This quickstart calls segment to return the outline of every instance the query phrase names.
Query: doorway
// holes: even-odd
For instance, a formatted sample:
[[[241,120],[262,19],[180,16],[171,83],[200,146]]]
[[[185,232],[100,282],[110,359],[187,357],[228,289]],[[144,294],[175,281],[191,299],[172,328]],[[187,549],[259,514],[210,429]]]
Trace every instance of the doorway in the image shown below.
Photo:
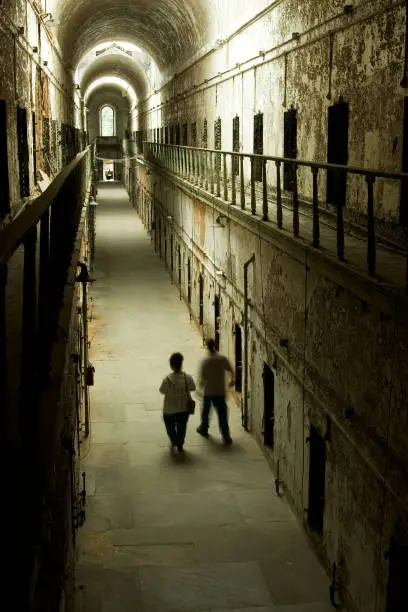
[[[215,347],[218,352],[220,345],[220,299],[218,295],[215,295],[214,302],[214,324],[215,334],[214,338],[215,342]]]
[[[310,446],[309,471],[309,491],[308,514],[308,523],[311,530],[320,535],[323,533],[324,512],[325,502],[325,484],[326,462],[326,448],[324,439],[313,425],[311,425],[309,442]]]
[[[284,113],[284,158],[297,159],[297,110],[292,107]],[[284,186],[284,190],[289,191],[293,191],[294,187],[295,168],[293,164],[284,163],[284,174],[283,178]]]
[[[240,393],[242,392],[242,332],[241,327],[237,324],[235,324],[235,390]]]
[[[20,182],[20,197],[28,197],[30,193],[29,180],[29,156],[28,141],[27,118],[27,109],[17,107],[17,125],[18,147],[19,174]]]
[[[164,262],[166,269],[167,267],[167,229],[165,224],[164,226]]]
[[[254,131],[253,150],[254,154],[263,155],[263,113],[260,112],[254,116]],[[254,167],[254,180],[260,182],[262,181],[262,177],[263,167],[262,160],[258,159],[255,159],[253,169]]]
[[[402,167],[401,171],[405,173],[408,172],[408,97],[404,97],[404,102],[403,134],[402,153]],[[401,193],[400,197],[399,220],[400,224],[404,226],[408,226],[408,183],[405,181],[401,181]]]
[[[35,112],[32,112],[32,130],[33,152],[33,172],[34,184],[37,184],[37,161],[36,140],[36,117]]]
[[[204,320],[204,280],[202,274],[200,274],[199,277],[199,323],[202,327]]]
[[[327,161],[334,164],[347,165],[348,161],[348,139],[349,117],[349,103],[340,101],[328,108],[328,146]],[[326,197],[327,203],[337,206],[345,206],[346,202],[346,198],[347,176],[345,172],[338,172],[331,170],[327,172],[327,188]]]
[[[111,160],[104,160],[103,163],[103,181],[110,181],[114,180],[114,162]]]
[[[395,536],[391,540],[389,551],[389,567],[387,591],[387,603],[386,612],[405,612],[407,607],[406,592],[406,579],[408,575],[408,542],[406,538],[403,539]]]
[[[179,244],[177,248],[178,260],[178,283],[181,287],[182,273],[182,268],[181,253],[181,249]]]
[[[188,304],[191,304],[191,262],[190,258],[188,258],[187,267],[187,300]]]
[[[274,373],[267,363],[264,363],[263,370],[264,405],[264,444],[270,448],[274,448],[275,436],[275,388]]]
[[[5,100],[0,100],[0,132],[3,136],[0,140],[0,212],[0,220],[10,212],[9,181],[8,157],[7,136],[7,109]]]

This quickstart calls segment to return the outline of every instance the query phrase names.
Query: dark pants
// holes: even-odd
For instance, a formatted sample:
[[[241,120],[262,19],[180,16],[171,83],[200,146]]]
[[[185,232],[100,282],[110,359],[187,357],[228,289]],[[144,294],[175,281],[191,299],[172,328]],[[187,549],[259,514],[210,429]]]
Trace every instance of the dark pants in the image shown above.
[[[189,414],[188,412],[179,412],[181,413],[169,414],[164,414],[163,416],[166,429],[169,438],[172,443],[177,446],[181,446],[184,444]]]
[[[211,405],[213,405],[217,413],[219,426],[220,431],[224,441],[230,441],[230,434],[228,422],[228,408],[224,396],[204,396],[201,417],[201,424],[199,428],[202,433],[207,434],[209,427],[209,416]]]

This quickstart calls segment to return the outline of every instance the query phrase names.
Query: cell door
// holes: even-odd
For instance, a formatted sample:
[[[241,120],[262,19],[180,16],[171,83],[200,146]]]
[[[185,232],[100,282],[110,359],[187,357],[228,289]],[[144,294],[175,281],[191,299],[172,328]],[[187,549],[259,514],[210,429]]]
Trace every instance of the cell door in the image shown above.
[[[191,262],[190,258],[188,258],[187,269],[187,299],[189,305],[191,302]]]
[[[32,131],[33,153],[33,166],[34,184],[38,183],[37,182],[37,162],[36,141],[36,119],[35,112],[32,112]],[[65,159],[64,162],[65,164]]]
[[[204,318],[204,280],[202,275],[200,273],[199,278],[199,324],[203,326]]]
[[[264,363],[263,372],[264,403],[264,444],[272,448],[274,447],[275,437],[275,393],[274,374],[268,364]]]
[[[27,115],[27,110],[23,108],[17,108],[17,126],[18,148],[19,173],[20,177],[20,197],[26,197],[30,195],[29,182],[29,159],[28,138]]]
[[[408,541],[401,541],[395,537],[391,541],[389,552],[389,570],[387,590],[387,605],[386,612],[406,612],[407,607],[406,584],[408,573]]]
[[[242,334],[241,327],[236,324],[235,327],[235,390],[240,393],[242,392]]]
[[[182,266],[181,249],[179,244],[177,248],[178,262],[178,283],[181,287],[182,273]]]
[[[346,102],[339,102],[329,107],[328,112],[328,144],[327,161],[334,164],[347,165],[348,161],[348,138],[349,116],[349,104]],[[326,197],[329,204],[345,206],[346,202],[346,193],[347,177],[345,172],[327,171],[327,190]]]
[[[310,447],[309,470],[309,491],[308,514],[308,522],[310,529],[320,535],[323,533],[324,512],[325,502],[325,485],[326,463],[326,450],[325,441],[316,428],[312,425],[310,431],[310,436],[309,441]]]
[[[214,123],[214,149],[219,150],[220,152],[222,145],[222,122],[219,116]],[[221,154],[217,153],[215,157],[215,168],[218,173],[222,172],[221,171]]]
[[[174,269],[174,253],[173,234],[171,234],[170,239],[170,268],[172,272]]]
[[[165,266],[167,269],[167,229],[165,225],[164,227],[164,260]]]
[[[263,113],[259,113],[254,116],[254,137],[253,150],[254,154],[263,155]],[[262,181],[262,160],[256,160],[254,164],[254,181]]]
[[[0,133],[3,135],[0,139],[0,219],[7,215],[10,211],[9,183],[8,168],[8,158],[7,135],[7,109],[5,100],[0,100]]]
[[[162,256],[162,228],[161,219],[159,216],[158,223],[158,245],[160,259]]]
[[[233,118],[233,152],[239,152],[240,148],[240,120],[238,115]],[[232,162],[232,168],[234,175],[239,175],[239,171],[240,163],[239,157],[234,156]]]
[[[216,295],[214,299],[214,322],[215,334],[214,338],[215,342],[215,347],[217,351],[219,350],[220,342],[220,331],[221,311],[220,300],[219,296]]]
[[[404,108],[403,131],[402,167],[401,172],[408,173],[408,97],[404,97]],[[408,183],[404,181],[401,184],[400,209],[399,212],[399,221],[401,225],[406,226],[408,225]]]
[[[296,109],[292,108],[284,113],[284,158],[297,159],[297,113]],[[284,165],[284,189],[288,191],[293,191],[295,170],[293,165],[286,163]]]

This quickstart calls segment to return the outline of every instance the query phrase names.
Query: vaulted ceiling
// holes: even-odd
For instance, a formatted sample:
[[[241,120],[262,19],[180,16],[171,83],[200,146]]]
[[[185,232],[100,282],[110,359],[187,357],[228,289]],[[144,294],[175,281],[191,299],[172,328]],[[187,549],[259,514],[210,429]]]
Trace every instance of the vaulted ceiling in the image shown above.
[[[57,16],[60,22],[58,37],[64,57],[74,65],[91,48],[103,42],[117,40],[133,43],[151,55],[161,71],[165,71],[166,67],[190,56],[202,46],[208,15],[208,3],[202,0],[62,0],[58,3]]]

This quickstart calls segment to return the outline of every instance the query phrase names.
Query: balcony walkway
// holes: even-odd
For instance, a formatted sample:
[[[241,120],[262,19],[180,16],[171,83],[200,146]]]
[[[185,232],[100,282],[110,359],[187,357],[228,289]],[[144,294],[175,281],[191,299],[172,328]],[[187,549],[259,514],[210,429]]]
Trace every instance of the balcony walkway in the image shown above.
[[[276,496],[273,476],[261,451],[250,435],[241,428],[239,410],[231,410],[232,447],[223,447],[214,421],[207,441],[196,434],[198,414],[191,418],[184,456],[170,452],[161,417],[161,398],[157,388],[168,371],[168,355],[178,349],[185,355],[185,369],[195,375],[203,351],[200,333],[189,321],[188,314],[151,244],[121,185],[117,183],[99,186],[96,235],[95,283],[92,288],[91,357],[96,369],[91,398],[92,423],[90,444],[83,451],[87,482],[87,519],[80,531],[77,573],[77,612],[329,612],[333,609],[328,602],[328,581],[287,504]]]

